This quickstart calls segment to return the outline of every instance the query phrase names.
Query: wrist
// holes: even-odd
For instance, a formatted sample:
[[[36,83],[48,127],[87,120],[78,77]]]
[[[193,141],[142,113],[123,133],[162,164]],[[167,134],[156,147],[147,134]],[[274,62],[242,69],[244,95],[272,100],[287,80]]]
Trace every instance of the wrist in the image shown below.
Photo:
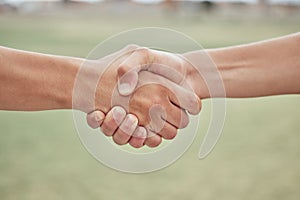
[[[77,59],[69,61],[73,67],[77,69],[74,77],[70,79],[72,84],[68,88],[68,95],[66,95],[66,102],[69,108],[70,108],[82,111],[86,113],[89,113],[95,110],[101,109],[97,101],[102,101],[97,96],[99,92],[100,84],[100,77],[103,76],[103,66],[105,66],[101,59],[99,60],[90,60]],[[68,83],[70,81],[67,81],[67,85]]]
[[[84,61],[83,59],[70,57],[53,57],[53,62],[57,67],[57,71],[58,75],[56,74],[53,76],[58,76],[58,78],[54,77],[55,78],[51,79],[55,81],[54,85],[54,89],[52,88],[49,89],[51,95],[57,103],[57,107],[60,109],[72,109],[73,107],[72,99],[75,80],[76,80],[76,77],[81,65]],[[77,109],[79,108],[74,108]]]
[[[197,58],[201,58],[204,55],[202,51],[198,51],[196,52],[189,52],[182,54],[182,55],[185,60],[184,65],[185,70],[186,68],[186,79],[187,83],[191,86],[196,95],[201,99],[211,98],[207,85],[206,81],[204,77],[205,77],[204,71],[208,71],[206,66],[198,62],[201,61]],[[197,66],[201,66],[201,68],[199,67]]]
[[[222,79],[222,83],[226,92],[226,96],[231,97],[233,97],[232,91],[237,90],[232,87],[235,87],[240,88],[237,83],[238,78],[239,79],[238,74],[243,73],[243,67],[250,64],[246,64],[248,61],[238,52],[240,51],[230,48],[222,48],[220,49],[213,49],[207,50],[207,53],[214,63]]]
[[[197,95],[202,99],[208,98],[219,97],[236,97],[244,92],[244,88],[240,84],[244,82],[237,75],[241,76],[242,75],[249,72],[247,72],[247,68],[254,65],[253,59],[246,58],[241,52],[239,48],[222,48],[218,49],[213,49],[202,51],[189,52],[183,55],[193,64],[189,68],[187,79],[188,79]]]

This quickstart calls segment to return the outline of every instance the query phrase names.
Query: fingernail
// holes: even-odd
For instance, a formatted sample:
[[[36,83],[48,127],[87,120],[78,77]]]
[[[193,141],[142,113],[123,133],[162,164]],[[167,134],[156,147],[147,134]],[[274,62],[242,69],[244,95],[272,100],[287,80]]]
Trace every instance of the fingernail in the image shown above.
[[[119,124],[121,123],[123,119],[126,114],[125,110],[123,108],[119,107],[115,107],[113,111],[113,114],[112,114],[115,121]]]
[[[129,114],[122,123],[122,126],[121,124],[120,128],[123,132],[131,135],[135,129],[136,128],[137,120]]]
[[[147,133],[145,129],[140,127],[138,127],[137,131],[135,133],[134,137],[142,139],[145,139],[147,137]]]
[[[119,86],[119,92],[124,95],[126,95],[130,94],[132,89],[131,90],[130,84],[126,83],[121,83]]]
[[[102,121],[102,117],[99,115],[102,115],[98,112],[95,112],[95,120],[98,122]]]
[[[138,123],[138,119],[133,115],[132,114],[128,114],[128,119],[131,123],[136,124]]]

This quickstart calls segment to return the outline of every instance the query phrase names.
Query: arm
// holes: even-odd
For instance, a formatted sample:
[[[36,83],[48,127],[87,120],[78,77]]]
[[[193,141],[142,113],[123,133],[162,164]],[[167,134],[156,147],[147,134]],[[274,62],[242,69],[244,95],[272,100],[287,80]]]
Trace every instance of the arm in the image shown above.
[[[34,111],[40,110],[63,109],[72,109],[72,96],[73,84],[79,67],[83,60],[82,59],[41,54],[16,50],[3,47],[0,47],[0,110],[7,110]]]
[[[195,68],[190,65],[190,62],[203,73],[209,73],[212,67],[210,62],[206,62],[208,54],[217,67],[216,72],[211,76],[207,76],[213,84],[217,79],[221,78],[225,87],[226,97],[239,98],[256,97],[272,95],[289,94],[300,94],[300,33],[295,34],[260,42],[238,46],[208,50],[205,52],[202,51],[188,52],[182,55],[178,55],[146,49],[144,48],[138,51],[121,64],[119,71],[119,80],[122,76],[126,76],[120,82],[128,86],[125,90],[120,92],[124,94],[130,93],[135,87],[137,80],[137,73],[143,69],[136,66],[147,64],[147,70],[158,74],[178,83],[178,78],[172,73],[153,67],[152,63],[160,63],[172,67],[180,73],[186,75],[186,80],[192,87],[200,99],[218,97],[224,97],[224,93],[211,95],[208,90],[206,83]],[[97,125],[91,114],[88,121]],[[188,60],[189,62],[180,61],[180,56]],[[119,86],[119,90],[124,89]]]
[[[176,83],[182,82],[174,73],[156,66],[158,64],[166,65],[182,74],[201,98],[217,97],[219,95],[210,96],[204,80],[195,69],[196,67],[202,74],[211,73],[212,63],[208,61],[208,55],[216,65],[218,73],[213,76],[208,76],[212,83],[220,75],[223,80],[227,97],[253,97],[284,94],[299,94],[300,80],[299,76],[300,66],[300,33],[255,43],[237,46],[207,50],[205,51],[201,50],[192,52],[188,52],[180,55],[138,47],[137,46],[134,53],[121,64],[118,71],[120,85],[119,90],[121,94],[127,95],[134,91],[138,81],[138,73],[143,70],[147,70],[162,76]]]
[[[88,113],[95,110],[97,123],[103,120],[104,114],[108,113],[112,106],[119,106],[126,107],[127,111],[138,116],[139,122],[132,115],[128,115],[121,109],[117,109],[117,116],[119,116],[119,120],[116,125],[121,127],[124,120],[123,129],[116,129],[111,132],[116,143],[121,144],[127,143],[132,135],[136,136],[131,143],[132,146],[139,147],[145,143],[149,146],[157,146],[161,141],[161,136],[166,137],[174,137],[178,129],[187,125],[188,121],[187,115],[182,109],[177,106],[182,106],[187,109],[194,110],[200,108],[195,104],[191,105],[188,101],[180,101],[175,107],[176,99],[173,94],[180,94],[194,98],[196,103],[198,98],[189,91],[179,87],[171,82],[148,72],[143,73],[144,77],[139,80],[140,87],[132,96],[122,97],[113,90],[117,84],[117,73],[119,65],[130,53],[130,47],[127,47],[115,53],[98,60],[86,60],[77,58],[56,56],[16,50],[3,47],[0,47],[0,110],[32,111],[58,109],[76,109]],[[167,118],[163,119],[159,117],[156,121],[148,117],[153,105],[162,105],[165,109]],[[163,111],[159,110],[153,114],[157,116],[163,115]],[[146,130],[153,133],[150,137],[145,136]],[[125,102],[130,102],[128,106]],[[122,130],[127,130],[125,134]]]
[[[226,93],[226,97],[237,98],[258,97],[262,96],[288,94],[300,94],[300,33],[279,38],[240,46],[207,50],[207,52],[215,63],[223,81]],[[215,97],[210,95],[207,89],[203,85],[199,87],[199,83],[202,83],[202,78],[191,68],[189,79],[193,83],[193,87],[200,98],[208,98]],[[197,60],[201,52],[190,52],[183,55],[189,60]]]

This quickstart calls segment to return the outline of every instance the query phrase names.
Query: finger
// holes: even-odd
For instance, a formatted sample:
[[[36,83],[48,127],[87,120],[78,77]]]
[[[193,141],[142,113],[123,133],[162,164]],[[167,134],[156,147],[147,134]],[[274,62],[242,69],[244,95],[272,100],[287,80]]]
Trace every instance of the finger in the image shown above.
[[[99,128],[103,122],[104,118],[105,118],[105,114],[102,112],[97,110],[92,112],[87,115],[87,122],[90,127],[94,129]]]
[[[138,72],[134,70],[130,71],[120,78],[119,77],[118,85],[119,93],[124,96],[128,96],[129,95],[133,92],[136,87],[138,83]]]
[[[127,143],[131,137],[134,132],[136,128],[138,123],[138,119],[133,115],[132,114],[128,114],[117,130],[113,136],[113,139],[116,144],[122,145]]]
[[[142,80],[142,84],[152,83],[156,83],[162,85],[162,86],[167,88],[170,92],[168,92],[169,99],[176,105],[186,110],[190,113],[193,114],[197,114],[200,112],[201,108],[201,102],[197,95],[193,92],[175,83],[174,83],[167,79],[163,77],[157,75],[150,72],[144,71],[143,71],[139,73],[139,79]]]
[[[145,128],[140,126],[134,131],[134,132],[132,136],[129,141],[129,144],[134,147],[136,148],[140,148],[145,145],[144,144],[144,143],[147,136],[147,132]]]
[[[153,148],[158,146],[162,141],[162,140],[161,136],[160,136],[153,132],[148,130],[148,135],[144,143],[146,145],[149,147]]]
[[[188,125],[189,121],[189,117],[185,111],[169,102],[169,103],[170,104],[165,107],[162,106],[157,104],[153,105],[149,110],[150,122],[146,127],[151,131],[155,133],[159,133],[163,132],[164,133],[168,130],[173,130],[170,133],[172,136],[166,135],[166,138],[172,138],[174,132],[176,133],[178,128],[184,128]],[[167,130],[163,130],[163,129],[167,129]],[[162,136],[164,135],[159,134]]]
[[[171,102],[177,106],[186,110],[191,114],[195,115],[199,113],[201,109],[201,102],[198,96],[194,93],[185,89],[186,88],[181,87],[178,85],[172,85],[169,89],[173,92],[169,92],[169,98]]]
[[[162,119],[173,125],[175,128],[180,129],[187,127],[187,126],[189,122],[189,117],[186,112],[186,111],[176,106],[171,103],[170,104],[166,109],[166,115],[162,115]]]
[[[150,58],[150,50],[146,48],[138,48],[126,59],[120,65],[118,69],[118,78],[119,76],[118,88],[121,95],[128,95],[132,93],[136,87],[138,83],[138,73],[141,69],[141,67],[151,63],[152,62]]]
[[[161,136],[165,139],[170,140],[176,137],[177,133],[177,128],[176,128],[172,125],[168,123],[165,123],[164,127],[161,129],[159,133],[156,133]]]
[[[167,114],[164,106],[160,104],[155,104],[150,107],[149,112],[150,121],[148,125],[146,127],[153,132],[158,133],[164,126],[165,122],[164,118],[166,118]]]
[[[186,68],[183,67],[183,59],[182,59],[177,55],[172,53],[159,51],[153,50],[154,58],[155,58],[153,62],[149,68],[146,70],[151,72],[164,77],[173,82],[178,84],[182,82],[184,79],[186,72]]]
[[[126,115],[126,111],[121,107],[117,106],[113,108],[107,113],[107,114],[104,120],[102,126],[101,124],[101,129],[103,133],[107,136],[112,136],[115,132],[124,119]]]

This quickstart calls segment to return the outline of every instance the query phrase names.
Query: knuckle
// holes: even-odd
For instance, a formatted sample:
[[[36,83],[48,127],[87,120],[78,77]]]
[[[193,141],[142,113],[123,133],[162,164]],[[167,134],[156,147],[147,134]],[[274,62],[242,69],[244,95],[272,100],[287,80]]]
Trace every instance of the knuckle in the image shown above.
[[[117,126],[118,125],[114,118],[111,118],[107,120],[106,125],[108,128],[113,128]]]
[[[138,145],[133,146],[138,149],[143,147],[145,145],[141,144],[136,144]]]
[[[139,46],[135,44],[130,44],[126,46],[125,49],[128,50],[133,50],[138,48]]]
[[[101,127],[102,132],[107,136],[111,136],[116,128],[116,124],[115,124],[114,120],[110,120],[112,121],[108,121],[104,122],[102,126]]]
[[[169,131],[171,132],[167,132],[164,136],[164,139],[170,140],[175,138],[177,134],[177,132],[173,131]]]
[[[125,145],[120,141],[118,140],[113,137],[113,140],[115,144],[120,145]]]
[[[198,114],[200,112],[201,108],[201,102],[199,98],[194,94],[192,94],[188,99],[188,106],[190,109],[192,114]]]
[[[104,135],[108,136],[112,136],[112,129],[109,128],[105,126],[103,126],[102,125],[101,130],[104,134]]]
[[[162,141],[161,137],[159,136],[155,137],[157,136],[154,136],[150,138],[146,140],[146,142],[147,140],[146,145],[151,148],[155,148],[155,147],[159,146],[159,145]]]
[[[125,145],[127,142],[126,138],[120,134],[116,133],[113,137],[113,140],[116,144],[121,145]]]
[[[118,69],[117,72],[118,70],[118,75],[121,76],[125,75],[126,73],[130,71],[130,67],[125,64],[121,64]]]
[[[130,140],[129,144],[133,147],[135,148],[139,148],[143,147],[143,143],[141,142],[137,142],[133,141],[131,142]]]
[[[150,56],[153,54],[151,54],[151,50],[149,48],[145,47],[141,47],[135,50],[135,52],[139,54],[140,57],[144,59],[145,64],[148,63],[149,65],[149,62],[152,62],[152,57],[154,56]]]
[[[182,116],[181,114],[181,119],[179,120],[181,120],[180,124],[180,128],[184,128],[188,126],[189,122],[189,118],[187,114],[185,113],[187,112],[183,112]]]
[[[188,99],[188,103],[190,107],[194,107],[197,103],[198,100],[197,99],[195,95],[193,94],[192,93]]]
[[[90,127],[94,129],[98,128],[99,126],[99,124],[97,122],[92,116],[88,115],[87,118],[87,122]]]
[[[157,140],[156,141],[152,143],[152,147],[155,148],[153,147],[158,147],[161,143],[161,139]]]
[[[145,54],[145,55],[149,54],[150,50],[149,48],[145,47],[138,47],[140,48],[136,49],[136,53],[137,52],[141,54]]]

